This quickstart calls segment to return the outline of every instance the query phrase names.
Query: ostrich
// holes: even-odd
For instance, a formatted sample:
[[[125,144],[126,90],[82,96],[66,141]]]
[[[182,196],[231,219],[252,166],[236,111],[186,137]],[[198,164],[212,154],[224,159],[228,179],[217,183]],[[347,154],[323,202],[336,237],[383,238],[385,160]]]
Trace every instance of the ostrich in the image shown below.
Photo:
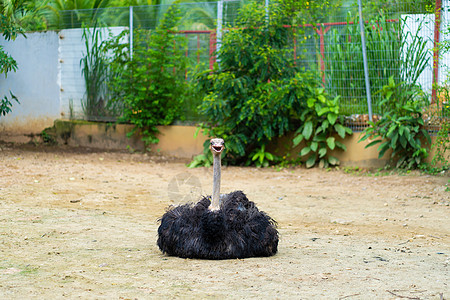
[[[204,197],[196,204],[191,203],[169,208],[159,220],[158,237],[157,244],[162,252],[172,256],[176,256],[184,258],[219,259],[246,258],[250,257],[271,256],[276,254],[279,239],[275,221],[265,213],[258,210],[254,202],[248,200],[245,194],[241,190],[220,196],[221,155],[225,147],[223,139],[216,138],[211,140],[210,149],[213,155],[213,192],[211,197]]]

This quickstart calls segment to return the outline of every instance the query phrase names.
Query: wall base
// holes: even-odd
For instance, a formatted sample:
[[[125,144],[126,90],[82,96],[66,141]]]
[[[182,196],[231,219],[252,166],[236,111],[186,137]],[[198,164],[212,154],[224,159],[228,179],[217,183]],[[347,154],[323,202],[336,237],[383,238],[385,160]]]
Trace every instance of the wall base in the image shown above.
[[[136,134],[128,139],[127,134],[131,132],[133,126],[128,124],[122,124],[63,120],[56,120],[53,127],[45,129],[43,134],[37,135],[33,133],[14,136],[2,133],[0,140],[8,142],[25,143],[37,143],[46,138],[51,138],[58,144],[63,144],[73,147],[84,147],[97,149],[114,150],[145,151],[145,145]],[[208,137],[199,132],[196,138],[197,127],[173,125],[171,126],[159,126],[159,143],[149,147],[148,151],[166,156],[191,160],[194,156],[203,153],[203,144]],[[341,167],[381,168],[389,162],[389,151],[379,160],[377,147],[364,148],[371,140],[359,142],[361,133],[357,132],[340,141],[346,145],[348,151],[333,151],[332,155],[339,159]],[[288,136],[277,140],[268,148],[269,152],[279,155],[290,152],[294,158],[300,150],[300,146],[294,149],[290,148],[292,137]],[[434,154],[434,148],[427,161],[430,162]],[[445,154],[450,157],[450,150]]]

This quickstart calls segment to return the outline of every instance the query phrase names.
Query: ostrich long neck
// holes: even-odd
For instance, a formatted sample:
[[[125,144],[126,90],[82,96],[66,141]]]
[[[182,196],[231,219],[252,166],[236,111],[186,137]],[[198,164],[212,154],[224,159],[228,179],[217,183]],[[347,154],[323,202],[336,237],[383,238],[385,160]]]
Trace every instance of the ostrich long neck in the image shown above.
[[[211,209],[214,210],[218,210],[220,207],[220,192],[221,170],[221,157],[220,153],[218,154],[213,154],[213,189],[211,205]]]

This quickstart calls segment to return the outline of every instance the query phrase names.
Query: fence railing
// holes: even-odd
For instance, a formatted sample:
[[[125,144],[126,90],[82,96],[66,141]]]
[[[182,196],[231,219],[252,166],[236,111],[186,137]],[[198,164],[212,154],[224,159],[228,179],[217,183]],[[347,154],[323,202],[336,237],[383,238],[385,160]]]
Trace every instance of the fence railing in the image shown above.
[[[355,7],[341,8],[342,13],[317,24],[305,24],[301,26],[304,34],[293,40],[292,53],[299,64],[318,68],[321,73],[323,84],[329,93],[341,96],[340,105],[343,112],[356,130],[361,129],[367,118],[367,104],[365,96],[365,86],[359,35],[356,26]],[[373,30],[367,33],[369,41],[368,50],[370,78],[373,94],[387,83],[390,76],[394,76],[397,81],[408,80],[405,74],[405,55],[412,55],[404,48],[415,41],[410,38],[417,35],[426,46],[427,63],[416,77],[414,83],[420,85],[425,93],[429,94],[435,105],[441,107],[446,100],[441,99],[443,94],[438,92],[437,84],[445,85],[446,75],[444,68],[450,58],[434,52],[436,41],[436,32],[440,33],[441,41],[445,36],[444,31],[449,25],[445,23],[447,11],[442,11],[443,19],[438,25],[442,29],[436,30],[435,14],[418,9],[419,5],[407,7],[397,4],[386,8],[387,14],[383,29],[376,23],[381,21],[374,13],[367,13],[364,18],[367,24],[372,24]],[[224,1],[223,15],[218,16],[218,2],[207,2],[198,4],[180,5],[183,12],[183,20],[177,33],[184,35],[188,42],[186,56],[196,64],[202,63],[211,69],[216,59],[215,54],[218,43],[218,20],[223,22],[223,29],[233,25],[238,10],[242,4],[241,1]],[[66,11],[61,16],[61,26],[68,28],[80,27],[84,24],[92,24],[94,19],[100,26],[119,26],[150,29],[155,28],[168,6],[139,6],[141,7],[92,10]],[[383,108],[377,106],[375,97],[374,114],[381,114]],[[437,108],[441,117],[449,117],[447,111]],[[353,13],[353,19],[348,18]]]

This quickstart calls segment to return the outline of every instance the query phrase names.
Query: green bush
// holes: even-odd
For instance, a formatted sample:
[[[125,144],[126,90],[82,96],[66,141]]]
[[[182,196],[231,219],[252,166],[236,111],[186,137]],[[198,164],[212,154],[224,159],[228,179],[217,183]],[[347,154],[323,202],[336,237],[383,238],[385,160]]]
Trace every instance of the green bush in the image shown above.
[[[209,136],[220,136],[226,140],[227,150],[227,161],[236,164],[243,164],[252,160],[250,156],[256,149],[260,149],[276,136],[280,136],[292,128],[290,114],[300,109],[301,102],[294,92],[288,95],[278,93],[279,89],[289,83],[290,78],[294,77],[297,70],[294,64],[292,54],[288,47],[293,39],[293,29],[282,26],[289,22],[284,16],[281,5],[276,2],[272,2],[269,9],[270,14],[268,23],[263,5],[253,2],[241,9],[234,28],[229,28],[224,35],[218,54],[218,62],[213,69],[198,73],[195,81],[198,91],[205,95],[199,109],[201,113],[208,121],[202,125]],[[311,77],[309,73],[304,73],[304,79],[299,75],[296,79],[307,80]]]
[[[408,169],[414,169],[423,166],[424,160],[429,155],[429,147],[426,146],[431,144],[431,139],[428,133],[424,128],[424,122],[422,118],[423,109],[427,104],[426,98],[417,96],[413,97],[404,94],[408,89],[403,88],[404,83],[396,84],[393,77],[389,77],[389,84],[384,86],[380,93],[383,99],[380,104],[385,107],[385,111],[381,119],[375,123],[369,121],[370,127],[366,128],[360,142],[370,138],[375,139],[366,146],[366,148],[379,144],[378,150],[380,159],[388,150],[392,150],[391,158],[397,168]]]
[[[306,163],[306,167],[311,168],[318,162],[320,167],[325,168],[339,164],[339,159],[329,154],[330,150],[332,151],[336,148],[346,151],[346,146],[341,142],[336,139],[337,135],[343,139],[348,135],[352,134],[352,130],[343,125],[344,121],[343,117],[339,115],[339,96],[333,99],[329,99],[325,93],[323,88],[315,88],[312,92],[312,97],[308,98],[307,103],[307,108],[304,109],[300,116],[302,124],[296,131],[296,135],[293,141],[295,147],[303,141],[307,144],[300,152],[301,156],[308,156]]]
[[[123,116],[121,120],[136,125],[130,135],[138,133],[142,135],[142,139],[146,145],[159,142],[156,136],[158,132],[157,125],[170,125],[179,115],[181,107],[187,89],[185,77],[186,72],[185,41],[184,37],[175,35],[176,27],[180,13],[174,4],[168,10],[161,22],[155,30],[151,31],[140,29],[134,30],[133,56],[131,60],[129,54],[129,45],[121,42],[127,33],[125,32],[115,38],[105,47],[105,51],[112,51],[113,59],[110,63],[110,80],[109,85],[112,101],[118,103],[123,106]]]
[[[318,71],[301,69],[294,60],[292,45],[295,35],[294,28],[287,26],[293,22],[283,2],[271,1],[267,17],[263,3],[252,2],[239,11],[235,26],[227,31],[218,52],[218,63],[213,70],[208,70],[198,74],[195,81],[198,91],[205,95],[199,110],[208,121],[202,127],[208,135],[221,137],[226,140],[227,151],[226,162],[233,164],[252,164],[266,167],[269,163],[277,161],[272,153],[266,152],[267,144],[275,138],[282,136],[306,125],[319,136],[321,132],[326,132],[327,138],[331,136],[336,129],[342,130],[336,123],[338,111],[323,92],[317,93],[320,82]],[[197,165],[202,161],[207,162],[208,152],[206,142],[203,157],[195,160]],[[314,117],[330,118],[328,128],[323,121],[310,121]],[[330,157],[327,163],[336,164],[335,160]],[[322,156],[323,150],[317,149]],[[320,111],[314,110],[320,106]],[[300,29],[296,28],[296,34]],[[306,140],[313,136],[307,136]]]

